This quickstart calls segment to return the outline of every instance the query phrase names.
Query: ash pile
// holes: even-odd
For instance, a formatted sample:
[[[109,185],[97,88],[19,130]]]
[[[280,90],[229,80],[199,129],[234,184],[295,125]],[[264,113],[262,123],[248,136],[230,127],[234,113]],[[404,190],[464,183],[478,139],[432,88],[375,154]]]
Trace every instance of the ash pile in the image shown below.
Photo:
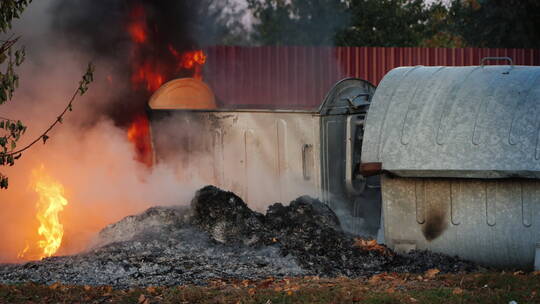
[[[413,251],[403,255],[397,254],[385,247],[368,241],[360,240],[342,230],[339,220],[332,210],[323,203],[306,195],[293,201],[287,206],[277,203],[270,206],[265,215],[253,211],[234,193],[224,191],[212,186],[206,186],[197,192],[189,207],[154,207],[138,215],[128,217],[103,229],[94,248],[87,252],[71,256],[54,257],[21,265],[0,265],[0,283],[31,282],[49,284],[60,282],[66,284],[91,285],[109,285],[119,288],[138,286],[166,286],[184,284],[204,284],[213,279],[248,279],[253,280],[271,277],[300,276],[310,275],[359,277],[385,272],[410,272],[417,273],[436,268],[443,272],[465,272],[477,270],[475,265],[457,258],[425,251]]]

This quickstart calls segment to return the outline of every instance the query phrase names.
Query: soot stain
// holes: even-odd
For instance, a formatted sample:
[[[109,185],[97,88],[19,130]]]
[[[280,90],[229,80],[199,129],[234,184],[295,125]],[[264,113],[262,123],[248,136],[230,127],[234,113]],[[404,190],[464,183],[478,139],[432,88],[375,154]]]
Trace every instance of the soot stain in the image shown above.
[[[422,229],[423,234],[427,241],[432,241],[442,235],[446,229],[448,225],[445,214],[445,212],[441,211],[433,211],[435,212],[430,212]]]

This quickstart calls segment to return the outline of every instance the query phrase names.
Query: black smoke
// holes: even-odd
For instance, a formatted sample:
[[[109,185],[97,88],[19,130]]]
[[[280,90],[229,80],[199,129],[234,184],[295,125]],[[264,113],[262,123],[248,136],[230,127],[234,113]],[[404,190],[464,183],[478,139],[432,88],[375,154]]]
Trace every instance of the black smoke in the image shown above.
[[[131,81],[135,65],[143,63],[153,67],[159,67],[165,75],[165,81],[180,77],[187,76],[187,71],[178,70],[178,58],[170,51],[171,47],[180,53],[200,48],[204,44],[219,43],[220,38],[226,31],[228,21],[224,20],[224,15],[219,12],[228,1],[204,0],[60,0],[53,6],[51,14],[53,31],[61,36],[70,48],[87,55],[93,61],[98,62],[97,69],[104,68],[108,72],[97,75],[96,80],[104,86],[110,86],[111,95],[106,102],[96,104],[95,112],[113,119],[118,126],[126,126],[139,113],[144,113],[147,101],[152,93],[144,88],[134,88]],[[130,36],[128,28],[134,17],[134,11],[139,7],[143,8],[148,39],[145,43],[137,45]]]

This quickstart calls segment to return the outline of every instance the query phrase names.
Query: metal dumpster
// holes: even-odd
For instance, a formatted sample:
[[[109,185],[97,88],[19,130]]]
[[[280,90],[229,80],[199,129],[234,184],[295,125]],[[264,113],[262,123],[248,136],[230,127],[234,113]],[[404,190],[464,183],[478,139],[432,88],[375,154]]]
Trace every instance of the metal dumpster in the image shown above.
[[[492,266],[531,269],[540,267],[540,136],[540,67],[518,66],[503,66],[435,67],[403,67],[392,70],[384,78],[375,92],[367,118],[362,151],[362,166],[378,165],[382,172],[383,213],[386,244],[397,250],[426,249],[458,256]]]
[[[345,79],[336,84],[317,108],[311,109],[238,109],[211,108],[215,98],[208,95],[208,87],[190,78],[166,84],[154,94],[149,104],[152,139],[157,162],[175,164],[179,177],[188,180],[198,180],[206,184],[213,184],[238,194],[253,208],[263,212],[269,204],[276,202],[287,203],[301,195],[312,195],[326,201],[338,214],[345,228],[351,232],[368,236],[375,236],[380,226],[380,210],[381,206],[379,177],[364,178],[358,174],[365,116],[375,88],[367,82],[359,79]],[[187,102],[180,100],[194,96],[204,101],[206,109],[195,109],[183,106]],[[204,93],[194,93],[199,86]],[[191,101],[187,104],[198,104]]]

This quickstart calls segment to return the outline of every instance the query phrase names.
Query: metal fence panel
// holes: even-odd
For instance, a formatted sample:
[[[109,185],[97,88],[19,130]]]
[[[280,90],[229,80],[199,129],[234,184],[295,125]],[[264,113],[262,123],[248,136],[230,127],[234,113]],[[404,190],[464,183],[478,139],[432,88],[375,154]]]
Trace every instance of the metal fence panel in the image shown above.
[[[223,107],[305,109],[318,107],[327,92],[336,81],[348,77],[358,77],[377,85],[386,73],[395,67],[420,65],[431,66],[458,66],[479,65],[482,58],[507,56],[513,59],[515,65],[540,65],[540,49],[441,48],[381,47],[316,47],[282,46],[243,47],[235,46],[214,46],[205,49],[208,56],[204,71],[205,81],[209,83],[216,95],[218,101]]]

